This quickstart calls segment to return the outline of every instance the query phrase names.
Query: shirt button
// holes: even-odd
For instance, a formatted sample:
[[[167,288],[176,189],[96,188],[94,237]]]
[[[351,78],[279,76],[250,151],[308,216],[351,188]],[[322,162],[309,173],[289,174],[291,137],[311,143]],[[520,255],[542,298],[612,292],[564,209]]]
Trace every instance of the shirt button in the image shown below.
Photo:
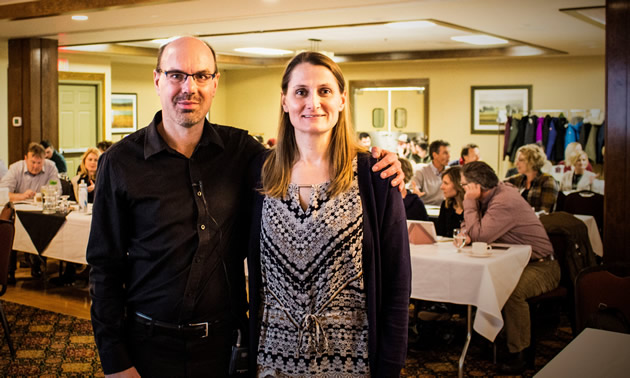
[[[198,191],[197,194],[200,198],[202,196],[202,192],[200,191]]]
[[[201,224],[203,225],[200,226],[201,230],[205,230],[206,226],[205,228],[205,225]]]

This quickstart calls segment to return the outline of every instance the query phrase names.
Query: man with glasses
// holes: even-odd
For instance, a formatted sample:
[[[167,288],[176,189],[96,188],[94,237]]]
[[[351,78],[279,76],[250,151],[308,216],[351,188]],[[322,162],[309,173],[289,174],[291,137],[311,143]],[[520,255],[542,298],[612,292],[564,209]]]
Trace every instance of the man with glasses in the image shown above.
[[[192,36],[173,40],[160,48],[153,79],[162,107],[149,125],[112,146],[100,158],[87,260],[91,266],[90,283],[92,323],[104,373],[113,376],[227,376],[234,331],[247,323],[245,319],[247,308],[243,262],[247,248],[251,189],[255,184],[249,180],[248,169],[251,161],[263,153],[264,147],[243,130],[209,123],[205,118],[211,106],[220,78],[213,48]],[[390,155],[373,168],[380,169],[397,160]],[[383,173],[398,172],[400,165],[395,164]]]
[[[509,361],[500,366],[501,373],[513,375],[520,374],[526,367],[524,351],[530,344],[530,320],[527,299],[550,291],[558,286],[560,278],[560,267],[553,254],[553,248],[544,227],[529,204],[512,185],[500,182],[492,168],[484,162],[478,161],[462,165],[461,184],[465,190],[463,205],[464,209],[464,226],[467,230],[467,243],[479,241],[490,243],[496,242],[510,244],[531,245],[532,251],[530,262],[525,268],[517,285],[503,308],[507,346],[512,356]]]

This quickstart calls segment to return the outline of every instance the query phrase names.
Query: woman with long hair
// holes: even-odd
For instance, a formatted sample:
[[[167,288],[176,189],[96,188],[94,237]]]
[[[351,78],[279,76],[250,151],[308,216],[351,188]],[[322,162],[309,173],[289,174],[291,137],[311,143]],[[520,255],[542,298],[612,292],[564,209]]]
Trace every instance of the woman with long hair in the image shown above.
[[[81,158],[81,161],[78,173],[71,181],[72,181],[75,197],[77,199],[79,198],[78,193],[78,187],[81,182],[82,181],[86,183],[88,192],[88,202],[93,204],[94,196],[94,192],[98,162],[101,153],[96,147],[89,147],[84,153]]]
[[[371,169],[375,161],[357,141],[347,118],[348,108],[345,81],[340,69],[329,57],[316,52],[304,52],[293,58],[287,66],[282,79],[281,107],[277,144],[269,153],[264,162],[253,219],[249,259],[251,348],[258,376],[398,376],[405,362],[411,270],[405,211],[400,193]]]
[[[453,237],[453,230],[460,227],[460,225],[463,220],[463,200],[465,192],[460,182],[461,167],[457,166],[453,166],[445,172],[442,178],[442,183],[440,188],[444,194],[445,200],[442,202],[436,226],[436,233],[441,236],[448,237]]]

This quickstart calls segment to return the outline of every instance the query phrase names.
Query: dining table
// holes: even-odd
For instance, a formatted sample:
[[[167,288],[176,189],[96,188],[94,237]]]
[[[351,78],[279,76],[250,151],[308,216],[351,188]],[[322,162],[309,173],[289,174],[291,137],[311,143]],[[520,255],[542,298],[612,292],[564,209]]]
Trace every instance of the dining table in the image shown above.
[[[87,264],[86,253],[91,223],[91,204],[89,204],[87,212],[80,212],[75,209],[66,214],[62,213],[50,214],[43,214],[41,204],[19,202],[14,205],[16,209],[15,232],[13,250],[38,255],[42,257],[48,257],[63,261],[81,264]]]
[[[473,255],[471,247],[457,248],[448,240],[432,244],[410,245],[412,272],[411,298],[467,305],[467,337],[459,361],[459,377],[463,377],[465,356],[472,337],[472,329],[490,341],[494,341],[504,324],[501,310],[519,281],[522,272],[529,262],[532,250],[530,245],[494,244],[490,254],[483,257]],[[476,314],[472,322],[472,306],[476,306]]]

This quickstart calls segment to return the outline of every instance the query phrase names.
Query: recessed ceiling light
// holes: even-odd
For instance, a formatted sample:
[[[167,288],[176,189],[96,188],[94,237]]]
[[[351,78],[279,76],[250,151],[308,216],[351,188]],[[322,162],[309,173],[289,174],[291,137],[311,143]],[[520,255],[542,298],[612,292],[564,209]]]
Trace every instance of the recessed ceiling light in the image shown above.
[[[88,20],[88,16],[82,15],[74,15],[71,17],[73,20],[82,21]]]
[[[240,52],[260,55],[275,56],[279,56],[283,55],[292,54],[294,51],[287,50],[267,48],[257,47],[252,47],[248,48],[237,48],[233,50]]]
[[[389,28],[396,29],[408,29],[425,28],[435,26],[436,24],[432,22],[428,21],[406,21],[402,22],[396,22],[386,23],[385,26]]]
[[[507,40],[487,35],[469,35],[465,36],[457,36],[451,37],[452,40],[476,45],[488,45],[507,44],[508,42]]]

